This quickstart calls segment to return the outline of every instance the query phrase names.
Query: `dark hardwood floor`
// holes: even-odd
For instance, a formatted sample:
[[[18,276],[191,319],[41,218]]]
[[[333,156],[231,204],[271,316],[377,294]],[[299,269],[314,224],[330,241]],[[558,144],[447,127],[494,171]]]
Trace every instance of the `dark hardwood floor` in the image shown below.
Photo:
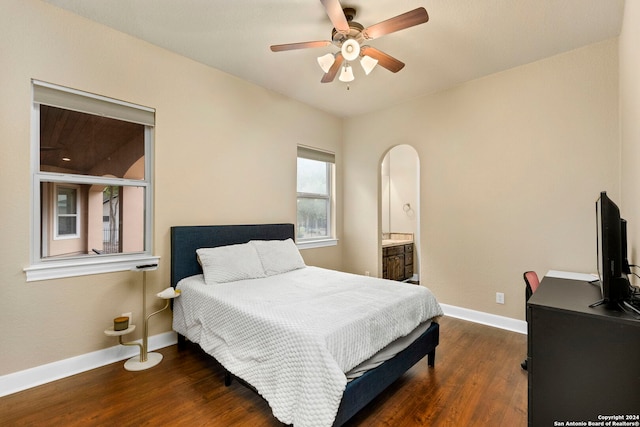
[[[125,371],[121,362],[103,367],[31,389],[0,398],[0,426],[189,426],[283,426],[272,415],[267,403],[256,394],[234,381],[230,387],[224,387],[222,368],[191,344],[183,352],[172,346],[159,350],[165,356],[161,364],[147,371],[135,372]],[[366,426],[525,426],[527,422],[527,374],[519,366],[526,353],[526,336],[457,319],[444,317],[441,321],[441,342],[437,350],[435,368],[428,368],[425,358],[346,424],[347,427]]]

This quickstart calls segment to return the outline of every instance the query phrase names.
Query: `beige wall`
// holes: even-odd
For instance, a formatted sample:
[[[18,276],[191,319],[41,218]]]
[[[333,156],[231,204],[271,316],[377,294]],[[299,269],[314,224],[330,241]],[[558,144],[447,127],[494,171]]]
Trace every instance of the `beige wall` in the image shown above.
[[[0,17],[0,80],[2,88],[0,99],[1,189],[2,201],[1,218],[3,243],[0,256],[0,314],[2,321],[2,350],[0,354],[0,375],[9,373],[116,345],[117,341],[102,334],[115,316],[131,310],[138,324],[141,308],[141,275],[128,272],[26,283],[23,268],[29,264],[30,196],[30,118],[32,78],[156,108],[154,254],[161,256],[160,269],[148,275],[149,296],[169,286],[169,229],[171,225],[296,222],[295,178],[297,143],[336,151],[338,183],[341,179],[341,120],[279,95],[35,0],[4,0]],[[341,267],[341,246],[303,251],[306,263],[333,268]],[[170,330],[170,317],[168,313],[151,321],[151,335]],[[131,338],[140,338],[138,329]],[[147,298],[151,307],[155,298]]]
[[[640,77],[640,52],[638,48],[638,40],[640,40],[640,2],[634,1],[626,1],[623,28],[619,39],[620,57],[620,108],[622,151],[622,202],[620,206],[622,215],[628,220],[628,237],[630,262],[640,265]]]
[[[421,163],[421,282],[431,288],[442,303],[524,320],[524,288],[522,273],[530,268],[542,274],[551,269],[591,272],[596,269],[594,203],[600,190],[607,190],[614,200],[620,199],[619,161],[617,40],[610,40],[493,75],[395,107],[347,120],[344,137],[344,205],[345,269],[353,272],[378,271],[380,257],[377,244],[380,159],[391,146],[407,143],[417,149]],[[504,292],[506,303],[502,306],[495,303],[495,292]]]

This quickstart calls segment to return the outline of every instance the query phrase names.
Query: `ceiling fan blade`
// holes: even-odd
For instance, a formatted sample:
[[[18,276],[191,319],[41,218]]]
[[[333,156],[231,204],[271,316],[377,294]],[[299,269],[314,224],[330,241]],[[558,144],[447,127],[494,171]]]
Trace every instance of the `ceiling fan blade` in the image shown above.
[[[328,72],[324,74],[323,78],[321,79],[321,83],[328,83],[332,82],[340,69],[343,61],[343,57],[341,53],[337,53],[334,62]]]
[[[327,46],[332,44],[332,42],[324,40],[326,41],[314,41],[293,43],[276,45],[269,46],[272,52],[278,52],[292,50],[310,48],[314,48]]]
[[[344,14],[343,9],[338,0],[320,0],[324,7],[328,16],[337,32],[343,34],[347,34],[351,31],[347,20]]]
[[[413,10],[389,19],[364,29],[362,33],[365,39],[374,39],[390,33],[396,32],[419,24],[426,23],[429,19],[428,13],[424,7],[420,7]]]
[[[396,73],[402,69],[405,65],[404,63],[381,51],[375,48],[368,46],[363,46],[361,50],[361,55],[366,55],[377,60],[379,65],[394,73]]]

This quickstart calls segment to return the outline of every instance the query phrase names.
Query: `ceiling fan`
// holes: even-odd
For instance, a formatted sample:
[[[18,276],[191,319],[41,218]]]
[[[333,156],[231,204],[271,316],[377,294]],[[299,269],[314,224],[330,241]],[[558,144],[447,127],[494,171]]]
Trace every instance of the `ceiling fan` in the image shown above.
[[[329,18],[334,26],[332,33],[331,40],[312,41],[274,45],[270,47],[271,51],[278,52],[301,49],[322,47],[332,45],[341,49],[335,54],[329,53],[318,58],[318,63],[325,73],[320,82],[328,83],[333,81],[341,69],[339,80],[345,82],[354,80],[353,71],[349,63],[359,58],[361,64],[367,76],[377,64],[394,73],[400,71],[406,65],[397,59],[373,47],[363,44],[367,41],[420,24],[428,22],[429,17],[425,8],[420,7],[366,28],[358,22],[353,21],[356,13],[355,9],[347,7],[343,9],[338,0],[320,0],[324,7]]]

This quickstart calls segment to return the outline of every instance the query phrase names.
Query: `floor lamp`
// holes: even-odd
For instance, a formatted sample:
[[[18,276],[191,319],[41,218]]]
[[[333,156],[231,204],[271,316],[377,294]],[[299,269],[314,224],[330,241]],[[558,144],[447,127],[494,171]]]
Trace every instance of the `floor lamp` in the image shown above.
[[[146,313],[146,275],[147,271],[156,270],[159,264],[148,264],[134,267],[132,271],[141,271],[143,276],[142,293],[142,307],[143,329],[142,344],[138,343],[120,343],[124,345],[136,345],[140,348],[140,352],[139,356],[135,356],[127,361],[124,366],[126,370],[133,371],[138,371],[148,369],[160,363],[163,357],[162,353],[148,353],[148,322],[151,317],[163,311],[169,307],[170,299],[174,298],[180,294],[175,292],[170,296],[158,296],[166,300],[164,307],[148,315]],[[167,295],[163,291],[162,295]]]

